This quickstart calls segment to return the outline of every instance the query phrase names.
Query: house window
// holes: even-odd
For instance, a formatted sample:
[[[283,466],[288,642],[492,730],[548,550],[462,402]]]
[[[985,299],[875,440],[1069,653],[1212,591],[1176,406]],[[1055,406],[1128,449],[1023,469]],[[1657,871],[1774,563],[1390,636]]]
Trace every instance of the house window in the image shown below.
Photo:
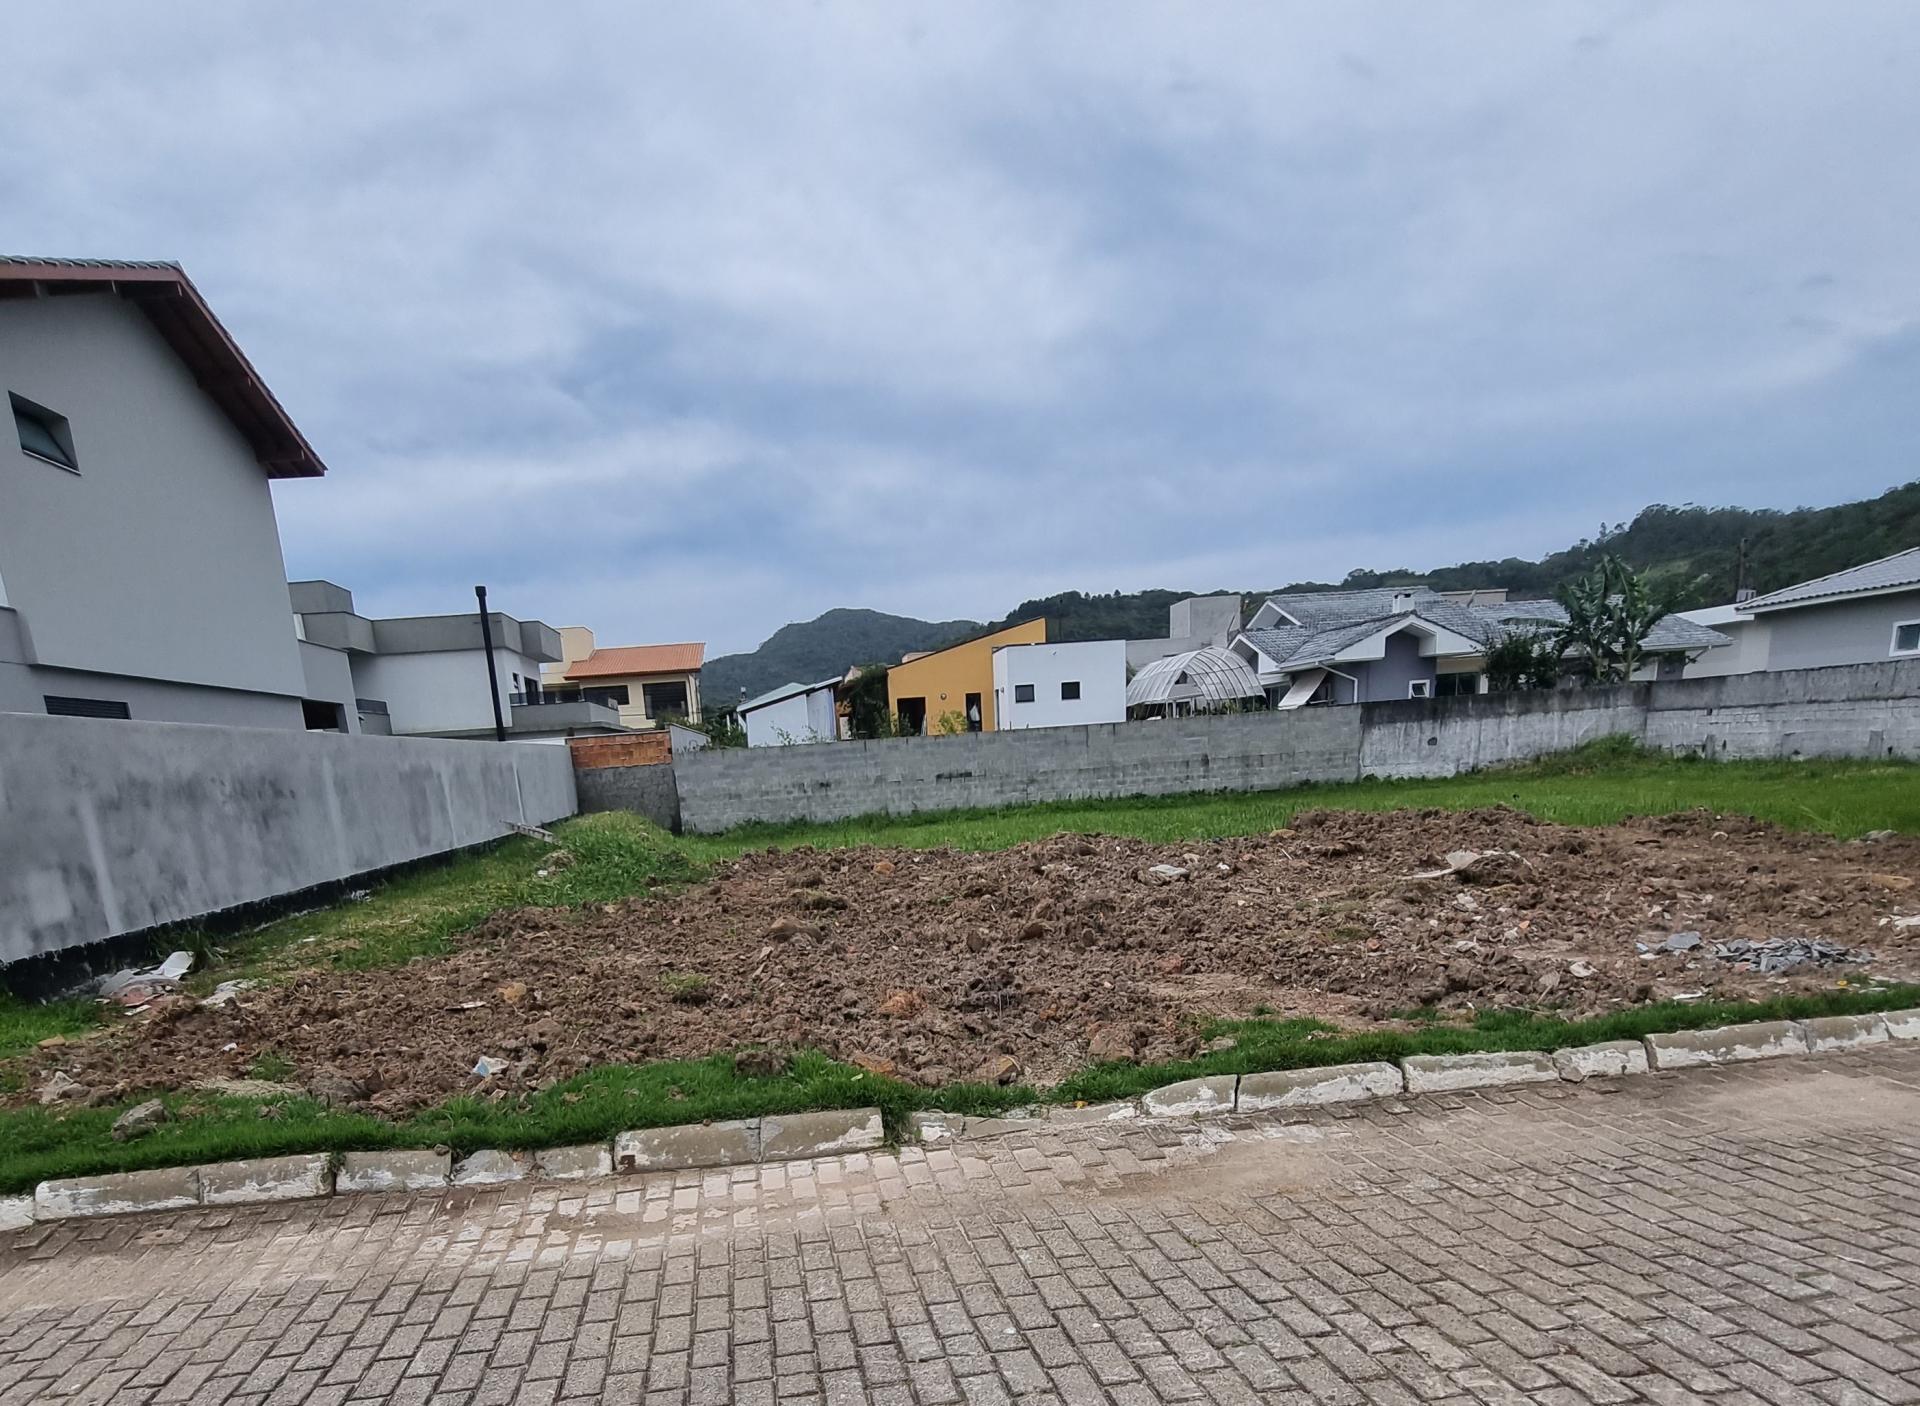
[[[310,731],[324,731],[347,732],[343,707],[337,703],[322,700],[302,699],[304,727]]]
[[[1409,680],[1408,689],[1408,697],[1416,699],[1424,699],[1432,696],[1432,681],[1424,679]]]
[[[1015,684],[1014,697],[1016,704],[1023,703],[1031,703],[1035,701],[1035,684]]]
[[[1479,690],[1479,675],[1475,673],[1443,673],[1438,675],[1435,681],[1434,696],[1439,697],[1465,696],[1477,694]]]
[[[48,695],[43,698],[47,713],[51,715],[129,720],[131,716],[129,705],[122,701]]]
[[[1894,627],[1891,651],[1892,656],[1920,654],[1920,620],[1897,622]]]
[[[20,446],[25,453],[72,472],[79,472],[68,422],[65,417],[9,392],[9,398]]]
[[[630,704],[630,691],[627,685],[583,688],[579,696],[585,701],[613,707],[626,706]]]
[[[664,716],[684,717],[688,715],[688,690],[685,681],[663,683],[650,683],[641,685],[646,716],[657,719]]]
[[[1063,681],[1060,686],[1061,701],[1078,701],[1081,696],[1081,685],[1079,681]]]

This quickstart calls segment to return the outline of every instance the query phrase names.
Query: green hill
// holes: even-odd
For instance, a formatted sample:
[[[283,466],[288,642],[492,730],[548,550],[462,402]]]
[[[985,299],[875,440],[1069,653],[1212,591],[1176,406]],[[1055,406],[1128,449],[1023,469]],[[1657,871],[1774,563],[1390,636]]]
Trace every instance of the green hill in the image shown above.
[[[1629,522],[1602,527],[1596,536],[1534,561],[1515,557],[1467,562],[1427,571],[1355,569],[1339,582],[1306,582],[1237,592],[1251,602],[1282,591],[1312,591],[1420,584],[1443,590],[1505,585],[1516,598],[1549,597],[1560,584],[1588,570],[1604,553],[1614,553],[1678,591],[1680,609],[1732,601],[1742,541],[1746,544],[1746,584],[1764,592],[1920,545],[1920,479],[1869,500],[1787,511],[1652,505]],[[1235,593],[1230,590],[1155,590],[1091,595],[1076,590],[1023,602],[1001,619],[985,625],[965,620],[930,622],[861,609],[834,609],[809,622],[784,626],[755,651],[716,658],[705,666],[702,692],[709,706],[723,706],[788,682],[806,682],[842,673],[852,664],[894,663],[907,651],[936,648],[989,629],[1045,615],[1054,640],[1158,637],[1166,633],[1168,605],[1190,595]]]
[[[1629,522],[1601,528],[1597,535],[1535,561],[1513,557],[1466,562],[1427,571],[1355,569],[1339,582],[1302,582],[1237,592],[1252,602],[1274,593],[1421,585],[1444,590],[1505,585],[1516,599],[1549,597],[1563,583],[1587,571],[1604,554],[1613,553],[1676,590],[1681,610],[1732,601],[1742,540],[1746,542],[1746,583],[1763,593],[1920,545],[1920,479],[1869,500],[1790,511],[1651,505]],[[1045,614],[1052,639],[1146,638],[1165,634],[1168,604],[1190,595],[1235,593],[1229,590],[1149,591],[1090,595],[1076,591],[1025,601],[992,627]]]
[[[708,708],[725,707],[787,683],[810,682],[842,674],[852,665],[897,662],[904,652],[938,648],[981,629],[976,621],[930,622],[859,608],[835,608],[810,621],[783,626],[754,651],[717,657],[704,664],[701,681],[702,698]]]

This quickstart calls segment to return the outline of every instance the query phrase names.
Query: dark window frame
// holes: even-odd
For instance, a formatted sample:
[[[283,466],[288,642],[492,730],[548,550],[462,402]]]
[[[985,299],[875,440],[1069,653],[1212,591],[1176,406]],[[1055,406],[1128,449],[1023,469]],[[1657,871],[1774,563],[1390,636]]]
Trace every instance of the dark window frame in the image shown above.
[[[43,695],[43,703],[49,715],[58,716],[97,718],[116,720],[131,720],[130,706],[124,701],[60,695]]]
[[[1076,680],[1072,681],[1062,681],[1060,685],[1060,695],[1061,701],[1080,701],[1082,696],[1081,681]]]
[[[78,476],[80,470],[67,417],[15,393],[9,391],[8,398],[19,448],[23,454]],[[53,447],[53,454],[27,444],[26,428],[28,422],[32,423]]]
[[[643,710],[648,718],[656,719],[662,716],[690,716],[692,691],[687,681],[682,680],[664,680],[641,683],[641,694]],[[677,689],[679,693],[678,706],[655,707],[655,691]]]
[[[1019,704],[1032,704],[1035,700],[1035,685],[1030,683],[1015,683],[1014,688],[1014,703]]]

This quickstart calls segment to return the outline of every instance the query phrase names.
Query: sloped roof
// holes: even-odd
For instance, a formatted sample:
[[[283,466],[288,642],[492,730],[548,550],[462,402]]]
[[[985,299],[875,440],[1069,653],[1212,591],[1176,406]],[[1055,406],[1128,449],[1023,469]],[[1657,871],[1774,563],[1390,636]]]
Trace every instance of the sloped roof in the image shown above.
[[[702,667],[705,643],[677,643],[670,644],[599,648],[568,666],[563,676],[568,680],[621,676],[696,672]]]
[[[67,296],[108,291],[136,305],[191,371],[199,385],[241,433],[269,478],[319,477],[327,469],[177,262],[42,258],[0,255],[0,300]]]
[[[1285,672],[1321,663],[1379,630],[1401,621],[1417,621],[1442,628],[1486,647],[1511,630],[1562,625],[1567,616],[1557,601],[1527,600],[1485,605],[1465,605],[1423,588],[1301,594],[1271,597],[1270,603],[1302,624],[1247,631],[1240,636]],[[1642,643],[1649,652],[1662,652],[1708,648],[1728,643],[1726,636],[1677,614],[1658,620]]]
[[[1170,701],[1229,702],[1265,694],[1257,674],[1241,657],[1228,650],[1208,647],[1160,658],[1141,668],[1127,686],[1126,706],[1165,703]]]
[[[743,714],[788,698],[825,689],[835,689],[841,681],[835,677],[811,683],[790,683],[777,687],[738,705],[737,712]]]
[[[1751,613],[1825,602],[1856,595],[1881,593],[1906,587],[1920,588],[1920,545],[1888,556],[1751,599],[1738,606],[1742,612]]]
[[[1716,647],[1730,642],[1728,637],[1679,613],[1662,616],[1648,632],[1641,643],[1648,652],[1666,652]],[[1535,621],[1552,626],[1566,623],[1566,611],[1557,601],[1535,600],[1514,602],[1498,606],[1472,608],[1497,622],[1499,627],[1486,638],[1489,643],[1507,628]]]

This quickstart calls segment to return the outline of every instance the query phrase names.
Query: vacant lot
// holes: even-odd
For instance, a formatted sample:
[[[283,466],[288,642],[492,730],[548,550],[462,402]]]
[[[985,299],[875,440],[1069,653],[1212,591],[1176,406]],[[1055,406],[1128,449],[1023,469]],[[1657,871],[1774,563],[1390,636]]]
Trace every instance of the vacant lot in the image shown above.
[[[1471,1049],[1537,1048],[1753,1018],[1920,1005],[1920,909],[1920,770],[1888,764],[1685,765],[1604,749],[1530,768],[1453,780],[1051,807],[676,840],[627,815],[590,816],[559,826],[559,847],[524,838],[375,887],[373,893],[236,934],[171,936],[203,954],[186,992],[130,1017],[73,1001],[38,1008],[0,1002],[0,1192],[55,1175],[301,1150],[398,1145],[535,1146],[594,1140],[628,1127],[877,1102],[894,1122],[914,1106],[985,1112],[1037,1097],[1107,1099],[1193,1075]],[[1712,955],[1714,942],[1805,937],[1871,953],[1871,961],[1764,974]],[[108,1137],[118,1112],[159,1090],[173,1117],[135,1142]],[[219,982],[255,982],[226,1005],[201,1004]],[[1677,933],[1700,933],[1699,946],[1645,958]],[[39,1101],[56,1072],[74,1083],[60,1102]]]
[[[1380,813],[1312,811],[1274,834],[1180,845],[1068,835],[987,854],[869,848],[754,852],[718,866],[708,882],[662,896],[572,909],[522,909],[493,916],[440,957],[354,973],[310,972],[211,1009],[182,1002],[130,1035],[56,1051],[70,1077],[111,1096],[241,1077],[264,1066],[297,1086],[337,1090],[385,1114],[408,1113],[477,1089],[501,1095],[544,1086],[600,1063],[700,1057],[748,1044],[810,1049],[930,1088],[962,1080],[1055,1082],[1080,1065],[1111,1059],[1172,1060],[1197,1054],[1209,1022],[1269,1014],[1360,1030],[1504,1008],[1548,1009],[1577,1018],[1675,998],[1739,999],[1920,975],[1920,928],[1892,924],[1919,907],[1920,839],[1849,843],[1703,814],[1595,828],[1550,825],[1506,809]],[[1710,955],[1714,942],[1809,937],[1873,953],[1873,961],[1767,975]],[[1699,934],[1698,948],[1645,958],[1677,933]]]

